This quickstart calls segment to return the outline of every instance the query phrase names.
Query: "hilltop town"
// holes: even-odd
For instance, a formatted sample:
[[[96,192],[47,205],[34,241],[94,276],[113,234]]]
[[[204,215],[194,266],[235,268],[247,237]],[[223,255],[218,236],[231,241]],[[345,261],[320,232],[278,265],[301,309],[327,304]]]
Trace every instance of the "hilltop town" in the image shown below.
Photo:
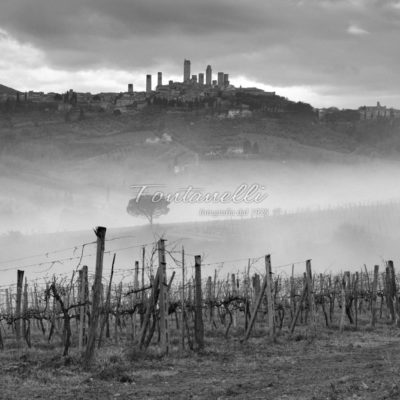
[[[276,112],[282,111],[286,100],[272,92],[268,92],[255,88],[236,88],[229,83],[229,74],[221,72],[217,73],[217,80],[213,79],[212,67],[208,65],[205,73],[191,74],[191,60],[184,60],[183,82],[169,81],[166,85],[163,81],[163,72],[157,72],[157,85],[153,88],[152,75],[146,75],[146,91],[134,91],[133,84],[128,83],[126,92],[119,93],[115,92],[93,94],[76,92],[72,89],[62,94],[53,92],[47,93],[30,91],[25,93],[0,85],[0,103],[2,110],[31,109],[54,110],[61,112],[73,114],[78,108],[81,116],[86,111],[109,112],[115,114],[140,111],[149,106],[157,106],[177,110],[210,109],[208,110],[228,111],[230,116],[241,116],[246,117],[251,115],[250,109],[251,105],[246,102],[246,96],[269,98],[269,110]]]
[[[192,75],[191,60],[183,61],[182,81],[165,80],[162,72],[157,73],[155,83],[151,74],[145,75],[146,91],[135,91],[132,83],[127,83],[125,92],[83,93],[71,89],[64,93],[23,92],[0,85],[0,133],[8,142],[17,136],[26,137],[44,132],[41,127],[52,124],[52,137],[66,130],[71,123],[79,123],[79,136],[106,130],[105,134],[127,130],[131,132],[152,132],[146,139],[148,144],[172,139],[174,147],[184,147],[188,153],[205,158],[262,158],[299,156],[298,145],[342,153],[352,153],[364,155],[393,156],[397,158],[400,151],[400,110],[383,106],[378,101],[376,106],[361,106],[357,109],[339,109],[334,107],[318,109],[307,103],[293,101],[274,92],[268,92],[255,87],[236,87],[232,85],[226,72],[214,72],[211,65],[206,66],[204,72]],[[312,151],[307,150],[307,159]]]
[[[316,117],[320,120],[335,121],[347,121],[389,119],[395,119],[400,118],[400,110],[383,106],[378,101],[376,106],[361,106],[356,110],[340,110],[334,107],[322,109],[317,109],[308,104],[301,102],[294,102],[273,92],[269,92],[253,87],[246,88],[233,86],[230,82],[228,73],[217,72],[216,78],[211,65],[206,66],[205,73],[191,74],[191,61],[185,59],[183,66],[183,80],[179,82],[169,81],[165,84],[162,71],[157,73],[157,85],[153,86],[153,77],[150,73],[146,75],[146,91],[134,91],[134,84],[128,83],[126,92],[113,92],[92,94],[77,92],[72,89],[64,93],[48,93],[32,91],[24,92],[0,85],[0,110],[6,111],[27,110],[35,110],[56,111],[66,113],[66,119],[77,117],[82,118],[85,112],[108,112],[116,115],[129,112],[134,113],[151,106],[178,111],[204,110],[206,112],[218,112],[221,118],[242,118],[251,117],[253,111],[261,111],[270,115],[294,114],[311,117]]]

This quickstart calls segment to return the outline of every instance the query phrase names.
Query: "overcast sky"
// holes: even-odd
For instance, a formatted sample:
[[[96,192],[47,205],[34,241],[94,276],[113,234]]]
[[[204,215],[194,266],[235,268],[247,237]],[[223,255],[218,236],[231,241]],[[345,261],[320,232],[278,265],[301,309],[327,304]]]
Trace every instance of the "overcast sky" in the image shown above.
[[[400,36],[400,0],[122,0],[0,0],[0,83],[21,90],[64,91],[70,88],[79,91],[123,91],[131,81],[136,90],[143,90],[145,85],[145,73],[151,73],[155,83],[157,71],[163,71],[164,80],[182,80],[184,57],[192,60],[192,73],[202,72],[211,63],[215,75],[219,70],[229,74],[231,82],[237,86],[256,86],[277,92],[292,99],[310,102],[315,106],[355,107],[380,101],[386,105],[400,108],[399,40]]]

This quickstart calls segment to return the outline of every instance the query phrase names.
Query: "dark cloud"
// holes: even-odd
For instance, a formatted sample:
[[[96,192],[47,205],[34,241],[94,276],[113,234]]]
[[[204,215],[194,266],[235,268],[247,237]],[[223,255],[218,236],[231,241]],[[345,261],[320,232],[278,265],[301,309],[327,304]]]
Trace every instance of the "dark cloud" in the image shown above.
[[[0,26],[20,41],[30,43],[44,52],[49,67],[70,70],[97,68],[109,68],[135,71],[142,70],[156,71],[162,66],[170,73],[180,74],[183,58],[189,57],[197,68],[204,68],[208,63],[233,75],[244,75],[252,80],[278,86],[308,86],[323,87],[333,93],[357,90],[361,93],[367,89],[388,94],[394,93],[400,82],[397,71],[400,57],[394,49],[400,29],[400,7],[398,1],[364,0],[251,0],[240,2],[233,0],[85,0],[3,0],[0,6]]]

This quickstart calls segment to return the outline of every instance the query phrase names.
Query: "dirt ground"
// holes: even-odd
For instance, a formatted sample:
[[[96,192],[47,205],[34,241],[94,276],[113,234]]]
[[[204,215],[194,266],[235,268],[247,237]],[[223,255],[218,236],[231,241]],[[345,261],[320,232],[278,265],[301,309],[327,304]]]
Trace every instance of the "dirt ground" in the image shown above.
[[[291,339],[284,335],[278,336],[276,343],[271,343],[263,333],[243,344],[237,338],[207,337],[205,350],[199,354],[190,351],[180,354],[177,346],[172,346],[170,355],[161,357],[154,348],[145,353],[134,350],[127,345],[110,345],[98,351],[93,369],[85,372],[76,352],[65,358],[61,357],[61,348],[43,345],[30,350],[5,349],[0,355],[0,398],[6,400],[19,399],[227,399],[272,399],[276,400],[329,399],[363,399],[367,400],[400,399],[400,331],[394,327],[382,326],[373,332],[366,329],[355,331],[320,330],[317,339],[312,340],[304,333],[298,333]]]

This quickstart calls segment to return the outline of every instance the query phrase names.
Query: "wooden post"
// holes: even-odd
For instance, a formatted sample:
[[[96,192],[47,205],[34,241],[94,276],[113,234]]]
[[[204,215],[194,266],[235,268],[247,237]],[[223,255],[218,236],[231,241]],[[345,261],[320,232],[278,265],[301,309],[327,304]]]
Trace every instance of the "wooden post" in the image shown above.
[[[152,287],[150,298],[144,315],[140,333],[139,336],[139,343],[141,348],[151,341],[152,333],[150,333],[149,337],[146,342],[146,335],[150,320],[150,317],[155,307],[158,300],[159,294],[159,285],[160,269],[158,269],[155,278],[151,281]]]
[[[141,281],[141,286],[143,290],[144,288],[145,268],[145,246],[143,246],[142,251],[142,262]],[[141,300],[142,308],[141,306],[142,311],[140,314],[140,325],[142,329],[144,319],[145,301],[145,292],[146,291],[142,290],[141,295]]]
[[[346,315],[346,272],[345,272],[342,277],[341,292],[342,311],[340,315],[339,331],[342,332],[344,331],[344,327]]]
[[[292,319],[289,330],[291,336],[292,333],[293,334],[297,321],[303,307],[303,304],[308,294],[307,285],[306,273],[304,273],[303,286],[303,291],[300,300],[297,305],[296,313]]]
[[[353,274],[354,283],[353,281],[353,295],[354,301],[355,319],[355,324],[356,330],[358,327],[358,290],[359,274],[357,271],[354,276]]]
[[[291,318],[293,319],[296,312],[295,294],[295,290],[294,271],[294,263],[292,266],[292,273],[290,279],[290,302]]]
[[[112,263],[111,272],[108,287],[107,293],[106,302],[104,309],[104,313],[103,318],[101,322],[100,328],[100,332],[98,344],[98,348],[102,347],[101,346],[102,339],[104,330],[109,319],[110,308],[111,298],[112,283],[114,271],[114,266],[116,257],[116,253],[114,253]]]
[[[382,272],[381,276],[382,278],[380,282],[379,277],[378,278],[378,291],[382,292],[380,305],[379,312],[379,318],[382,319],[383,305],[384,299],[386,302],[387,298],[386,288],[385,281],[385,272]],[[385,309],[385,317],[388,318],[388,305]]]
[[[394,293],[393,294],[392,275],[389,267],[389,263],[388,261],[385,271],[386,271],[384,283],[385,285],[385,289],[386,301],[388,309],[390,313],[390,319],[393,324],[395,321],[395,313],[393,301],[393,297]]]
[[[253,304],[256,304],[260,294],[261,290],[260,280],[260,276],[259,274],[255,274],[253,277]],[[255,322],[259,321],[258,320],[258,311],[261,305],[261,303],[260,303],[257,308],[256,314],[255,318],[256,316]],[[264,290],[265,292],[265,287]]]
[[[21,343],[21,312],[22,294],[22,290],[24,274],[24,271],[18,269],[17,274],[17,288],[16,309],[15,317],[16,337],[18,345],[19,347]]]
[[[392,260],[387,261],[388,268],[387,266],[389,273],[389,293],[392,301],[393,309],[393,317],[394,315],[393,323],[394,321],[398,327],[400,323],[400,314],[399,316],[400,310],[399,303],[397,295],[397,289],[395,272],[394,268],[394,264]]]
[[[310,316],[310,327],[312,331],[312,335],[316,335],[316,311],[314,293],[313,280],[311,266],[311,260],[307,260],[306,263],[306,274],[307,284],[308,300]]]
[[[87,369],[91,365],[94,355],[96,335],[98,327],[99,318],[100,314],[100,306],[102,286],[102,282],[103,262],[105,242],[106,228],[104,227],[98,227],[95,232],[97,237],[96,269],[95,275],[93,297],[92,304],[92,308],[89,331],[88,340],[85,355],[85,366]]]
[[[141,279],[142,289],[144,288],[145,272],[145,246],[143,246],[142,251],[142,268]],[[144,297],[145,293],[143,289],[142,291],[142,304],[144,304]]]
[[[197,346],[198,351],[204,349],[204,329],[202,311],[202,299],[201,276],[201,255],[196,255],[195,258],[195,339]]]
[[[115,309],[114,330],[114,340],[116,344],[117,344],[119,340],[118,327],[119,326],[121,326],[120,314],[119,310],[121,305],[122,291],[122,282],[120,282],[117,287],[116,292],[116,304]]]
[[[362,314],[364,310],[364,275],[361,269],[360,276],[360,289],[359,307],[359,313]]]
[[[28,285],[27,280],[25,277],[25,282],[23,296],[23,313],[22,311],[23,319],[23,334],[26,342],[29,348],[31,347],[30,332],[30,321],[28,317]]]
[[[377,304],[377,289],[379,273],[379,265],[375,265],[374,268],[374,276],[372,284],[371,303],[371,327],[375,327],[376,322]]]
[[[252,311],[250,320],[244,337],[241,341],[247,340],[249,337],[257,317],[257,313],[263,298],[265,290],[266,290],[267,283],[267,279],[265,278],[262,286],[258,293],[258,296],[255,302],[254,301],[254,306]]]
[[[27,288],[27,280],[25,277],[25,284],[23,289],[22,300],[22,333],[24,338],[26,338],[27,325],[26,320],[26,316],[28,307]]]
[[[158,247],[159,269],[160,279],[159,283],[160,289],[159,299],[160,307],[160,333],[161,337],[160,339],[161,349],[164,354],[168,354],[169,350],[169,337],[168,314],[169,309],[168,300],[167,280],[166,273],[165,246],[165,239],[160,239],[158,243]]]
[[[85,332],[87,301],[87,289],[86,291],[87,284],[86,284],[88,276],[88,266],[83,266],[79,273],[79,300],[80,306],[79,317],[80,321],[79,325],[78,342],[78,346],[79,352],[82,352],[83,348]]]
[[[217,286],[217,271],[215,268],[214,273],[213,284],[212,293],[212,297],[211,299],[212,303],[210,311],[210,315],[212,320],[214,320],[214,305],[216,300],[217,292],[216,290]]]
[[[250,304],[249,297],[250,296],[249,292],[250,282],[250,278],[249,273],[251,265],[251,261],[252,260],[248,259],[248,264],[247,269],[245,275],[245,294],[244,292],[245,298],[245,310],[244,314],[245,320],[245,331],[247,330],[248,324],[249,304]]]
[[[236,285],[236,281],[235,274],[231,274],[231,295],[232,297],[236,297],[237,293]],[[237,326],[237,312],[236,308],[235,308],[232,313],[233,323],[233,327],[236,328]]]
[[[266,291],[268,311],[268,315],[269,337],[274,340],[275,335],[275,330],[274,319],[275,315],[274,308],[274,299],[272,295],[272,278],[271,263],[271,259],[270,255],[265,256],[266,278]]]
[[[182,277],[181,298],[181,318],[180,320],[181,326],[180,325],[181,330],[181,351],[183,351],[185,347],[185,326],[184,322],[185,304],[185,255],[184,248],[182,245]]]
[[[134,281],[134,283],[133,287],[134,291],[136,291],[139,289],[139,261],[135,261]],[[140,296],[140,295],[137,291],[135,295],[135,296],[137,300]]]
[[[340,322],[339,327],[339,331],[343,333],[345,325],[346,307],[347,297],[346,295],[348,290],[347,283],[348,283],[347,276],[350,274],[347,270],[343,275],[342,279],[341,290],[341,301],[342,305]]]
[[[330,323],[329,322],[329,318],[326,310],[325,303],[325,302],[324,277],[322,273],[320,275],[320,287],[321,305],[327,327],[329,327]]]

